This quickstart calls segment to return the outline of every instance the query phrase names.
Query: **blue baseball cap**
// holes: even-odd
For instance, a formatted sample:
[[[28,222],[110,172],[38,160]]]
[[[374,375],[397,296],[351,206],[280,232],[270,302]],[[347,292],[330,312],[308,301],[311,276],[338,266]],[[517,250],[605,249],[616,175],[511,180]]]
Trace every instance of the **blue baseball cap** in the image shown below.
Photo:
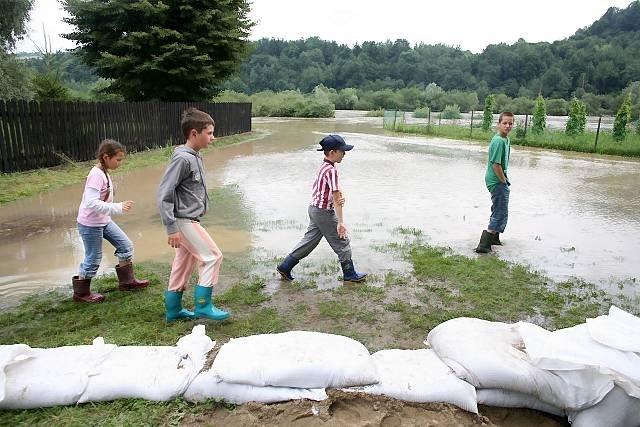
[[[319,151],[331,150],[350,151],[355,147],[352,145],[348,145],[340,135],[330,134],[322,139],[319,143],[322,148],[316,150]]]

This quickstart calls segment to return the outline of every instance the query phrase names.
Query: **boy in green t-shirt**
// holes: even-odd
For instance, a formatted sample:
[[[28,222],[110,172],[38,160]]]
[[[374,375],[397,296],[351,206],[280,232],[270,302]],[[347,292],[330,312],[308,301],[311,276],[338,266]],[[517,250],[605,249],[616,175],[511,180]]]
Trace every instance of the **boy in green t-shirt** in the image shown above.
[[[492,203],[490,220],[487,230],[483,231],[480,241],[475,251],[479,253],[486,253],[491,252],[491,245],[501,245],[498,234],[503,232],[506,226],[508,217],[509,188],[510,184],[507,175],[510,151],[510,142],[508,135],[512,129],[514,124],[514,115],[510,112],[504,112],[500,114],[497,127],[498,132],[493,137],[490,143],[488,153],[488,162],[485,177],[485,182],[488,189],[491,194]]]

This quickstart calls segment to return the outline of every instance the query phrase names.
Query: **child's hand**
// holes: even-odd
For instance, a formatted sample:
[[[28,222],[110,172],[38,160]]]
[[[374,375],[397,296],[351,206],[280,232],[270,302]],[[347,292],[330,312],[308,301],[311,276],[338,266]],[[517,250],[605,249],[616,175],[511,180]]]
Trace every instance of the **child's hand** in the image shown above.
[[[181,245],[181,241],[182,239],[180,231],[172,234],[168,235],[168,243],[171,247],[175,248],[179,248]]]
[[[124,212],[128,212],[133,206],[134,202],[132,201],[123,201],[122,204],[122,208]]]
[[[348,238],[347,237],[347,229],[344,223],[340,222],[337,227],[337,231],[339,238],[344,239]]]

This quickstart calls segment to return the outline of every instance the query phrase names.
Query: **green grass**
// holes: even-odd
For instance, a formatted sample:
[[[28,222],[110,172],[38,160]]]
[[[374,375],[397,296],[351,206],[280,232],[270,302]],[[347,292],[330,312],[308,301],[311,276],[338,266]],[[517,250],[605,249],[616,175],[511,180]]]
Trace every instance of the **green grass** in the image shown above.
[[[525,138],[517,137],[515,129],[510,135],[512,144],[516,145],[529,146],[548,149],[593,153],[634,157],[640,156],[640,135],[631,131],[623,142],[614,141],[611,133],[607,131],[601,131],[595,148],[595,132],[588,131],[581,135],[574,137],[568,136],[564,132],[547,130],[538,135],[528,132]],[[423,124],[405,125],[396,125],[396,132],[426,135],[461,140],[474,140],[488,143],[495,133],[495,130],[485,131],[480,128],[474,128],[471,135],[469,127],[450,125],[433,125],[428,127]]]
[[[43,192],[58,189],[68,185],[84,181],[88,172],[95,160],[83,162],[74,162],[67,159],[65,164],[51,168],[46,168],[30,171],[5,174],[0,173],[0,205],[11,202]],[[140,168],[166,163],[173,153],[173,146],[166,147],[129,154],[120,168],[112,173],[117,174]],[[220,147],[245,141],[255,136],[251,133],[236,135],[215,139],[215,146],[208,149],[204,152]]]

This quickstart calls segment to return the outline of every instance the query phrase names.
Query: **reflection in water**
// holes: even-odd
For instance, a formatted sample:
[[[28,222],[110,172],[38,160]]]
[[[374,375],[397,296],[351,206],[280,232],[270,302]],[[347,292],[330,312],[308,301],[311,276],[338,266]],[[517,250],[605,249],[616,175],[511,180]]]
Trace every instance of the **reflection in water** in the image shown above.
[[[462,255],[475,256],[473,249],[488,220],[490,200],[483,181],[487,146],[450,140],[391,136],[382,131],[380,118],[367,118],[349,111],[334,119],[256,119],[253,127],[264,133],[265,138],[212,151],[205,156],[209,188],[233,187],[242,197],[243,204],[219,204],[221,211],[209,214],[205,224],[224,253],[251,253],[253,258],[270,259],[285,256],[302,235],[308,221],[306,215],[312,180],[323,156],[314,150],[323,133],[340,132],[357,148],[347,154],[339,169],[346,198],[345,215],[357,268],[381,276],[391,269],[409,269],[406,263],[374,248],[400,239],[396,227],[421,229],[428,243],[450,247]],[[503,238],[505,246],[496,250],[500,257],[527,264],[559,280],[574,276],[606,285],[638,276],[640,261],[640,161],[513,147],[510,174],[512,187],[509,224]],[[22,295],[57,286],[67,286],[83,255],[82,245],[75,228],[75,217],[82,190],[82,183],[0,207],[0,305],[6,305]],[[173,256],[156,211],[155,191],[165,165],[114,175],[118,200],[136,200],[133,213],[115,219],[134,242],[137,261],[152,260],[169,263]],[[295,270],[299,278],[313,280],[320,287],[335,286],[339,274],[334,254],[325,242]],[[251,227],[239,226],[228,218],[237,210],[251,209]],[[113,272],[113,250],[107,243],[100,273]],[[257,264],[253,273],[274,277],[273,268]],[[305,277],[319,266],[328,273],[318,277]]]

